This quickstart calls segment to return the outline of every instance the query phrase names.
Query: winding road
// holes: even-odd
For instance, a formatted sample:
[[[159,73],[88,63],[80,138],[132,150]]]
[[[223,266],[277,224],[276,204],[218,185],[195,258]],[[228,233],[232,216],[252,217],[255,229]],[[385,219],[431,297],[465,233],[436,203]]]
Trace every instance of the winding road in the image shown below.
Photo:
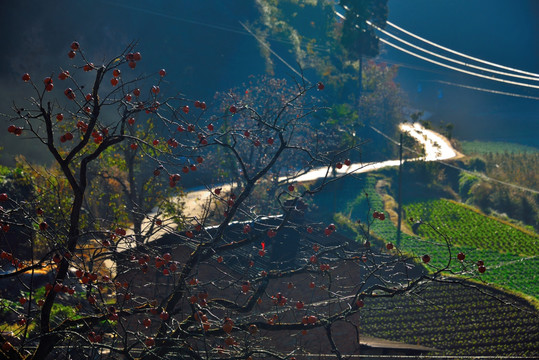
[[[401,131],[407,133],[421,144],[422,144],[425,150],[425,156],[406,160],[411,161],[423,160],[426,161],[438,161],[451,159],[463,156],[453,148],[448,140],[442,135],[431,130],[426,129],[418,123],[403,123],[399,125]],[[212,193],[207,188],[201,189],[199,188],[190,190],[186,188],[185,195],[182,199],[184,203],[183,212],[186,217],[191,218],[202,218],[204,209]],[[368,163],[355,163],[336,170],[338,176],[345,176],[352,173],[356,174],[369,172],[381,169],[386,167],[399,166],[399,160],[388,160],[388,161]],[[313,181],[327,176],[328,167],[320,167],[294,178],[285,177],[279,179],[297,182],[304,182]],[[158,231],[154,233],[148,241],[150,242],[175,229],[175,224],[171,222],[165,222]],[[134,246],[134,241],[124,240],[118,243],[118,251],[124,251]],[[157,216],[157,208],[147,216],[143,229],[147,226],[149,227],[151,223]],[[223,192],[230,191],[230,185],[212,185],[221,187]],[[127,239],[132,230],[128,230]]]
[[[461,157],[463,155],[455,150],[447,139],[439,133],[426,129],[419,123],[403,123],[399,125],[401,131],[407,133],[424,146],[426,156],[413,159],[407,159],[407,161],[421,160],[428,161],[438,161]],[[184,212],[188,217],[201,216],[200,212],[204,204],[208,201],[210,194],[206,188],[202,190],[186,191],[186,195],[183,200],[185,201]],[[342,176],[352,173],[356,174],[369,172],[381,169],[386,167],[399,166],[399,160],[388,160],[383,162],[363,163],[355,163],[337,170],[337,176]],[[288,178],[289,181],[298,182],[304,182],[313,181],[327,176],[327,167],[320,167],[300,176],[293,178]],[[230,186],[223,185],[219,185],[223,191],[229,190]],[[286,180],[288,177],[283,177],[278,180]]]

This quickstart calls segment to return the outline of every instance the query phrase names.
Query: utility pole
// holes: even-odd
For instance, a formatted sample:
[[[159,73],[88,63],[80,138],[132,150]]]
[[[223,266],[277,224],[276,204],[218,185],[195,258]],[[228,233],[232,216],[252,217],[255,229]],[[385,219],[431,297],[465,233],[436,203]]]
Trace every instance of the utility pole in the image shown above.
[[[401,233],[402,211],[402,164],[403,142],[403,135],[404,134],[400,133],[399,152],[399,163],[398,186],[398,220],[397,235],[397,239],[396,243],[398,248],[400,246],[401,238]]]

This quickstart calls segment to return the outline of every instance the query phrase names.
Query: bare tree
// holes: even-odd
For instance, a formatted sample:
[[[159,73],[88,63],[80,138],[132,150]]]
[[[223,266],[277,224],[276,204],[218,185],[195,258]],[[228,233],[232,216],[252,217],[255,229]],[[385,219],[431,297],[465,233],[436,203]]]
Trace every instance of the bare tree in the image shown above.
[[[311,223],[304,213],[312,196],[339,179],[331,175],[333,167],[349,166],[344,158],[345,152],[327,152],[323,134],[310,127],[309,117],[319,109],[307,93],[323,89],[323,84],[309,84],[300,79],[285,91],[274,93],[285,84],[279,82],[272,93],[258,96],[262,103],[253,103],[234,95],[220,97],[222,104],[211,117],[205,102],[180,96],[163,97],[160,88],[165,70],[143,77],[125,76],[142,58],[132,45],[110,61],[98,66],[89,62],[79,44],[74,42],[68,55],[83,64],[38,83],[25,73],[22,78],[36,91],[27,109],[15,104],[9,132],[26,137],[52,155],[59,171],[47,178],[49,188],[40,188],[25,202],[0,193],[2,226],[22,227],[31,250],[39,242],[46,250],[41,257],[18,259],[8,248],[2,251],[0,280],[16,278],[24,290],[20,298],[4,305],[16,319],[6,317],[5,324],[14,324],[14,337],[1,334],[1,354],[9,359],[88,358],[182,358],[203,359],[267,357],[285,359],[311,352],[329,351],[338,358],[358,345],[357,315],[365,298],[406,294],[423,283],[435,280],[452,265],[450,251],[446,266],[428,274],[414,266],[415,259],[392,249],[380,254],[371,250],[368,224],[362,228],[365,244],[352,243],[331,224]],[[165,177],[168,188],[178,188],[189,175],[194,180],[206,164],[215,167],[206,174],[216,174],[223,158],[234,170],[226,179],[233,185],[215,184],[212,178],[199,179],[207,190],[207,203],[196,213],[177,214],[172,206],[145,216],[149,208],[137,182],[134,157],[141,155],[150,160],[153,177]],[[120,185],[132,230],[115,217],[104,217],[87,205],[101,195],[88,189],[100,178]],[[59,215],[35,211],[51,191],[60,202]],[[326,174],[311,184],[298,184],[295,177],[315,169]],[[121,156],[125,169],[121,178],[106,157]],[[147,115],[154,127],[135,132],[132,123],[141,121]],[[267,207],[255,201],[268,192],[267,181],[273,183]],[[92,86],[86,87],[77,78],[87,72],[93,74]],[[341,334],[348,326],[356,334],[351,342]],[[54,88],[68,82],[62,96],[55,96]],[[384,221],[384,215],[376,211],[370,221]],[[61,179],[69,185],[61,190],[56,186]],[[167,199],[154,198],[155,207]],[[173,217],[178,229],[166,216]],[[22,216],[30,221],[17,222]],[[168,196],[165,191],[152,193]]]

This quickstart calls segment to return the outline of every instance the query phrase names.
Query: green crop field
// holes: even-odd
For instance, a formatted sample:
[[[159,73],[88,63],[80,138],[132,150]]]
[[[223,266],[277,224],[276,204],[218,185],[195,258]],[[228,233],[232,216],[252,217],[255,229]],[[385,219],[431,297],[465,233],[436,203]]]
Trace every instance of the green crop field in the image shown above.
[[[539,357],[539,313],[535,307],[521,297],[502,291],[487,285],[492,285],[524,294],[535,298],[539,297],[539,240],[537,235],[481,214],[471,208],[446,200],[434,200],[405,205],[406,216],[415,218],[413,222],[403,220],[410,226],[421,217],[449,239],[451,247],[447,246],[443,236],[428,228],[427,224],[420,225],[418,235],[413,236],[403,233],[399,250],[417,256],[418,262],[424,253],[432,257],[427,267],[432,270],[445,267],[451,250],[451,269],[461,277],[446,278],[459,283],[433,283],[411,296],[397,296],[390,298],[368,298],[361,314],[360,326],[362,334],[434,348],[440,350],[430,355],[445,356],[526,356],[530,358]],[[397,231],[392,221],[372,219],[372,210],[384,210],[382,198],[375,190],[377,178],[371,174],[364,177],[355,197],[342,201],[339,215],[335,217],[340,230],[351,236],[358,233],[355,223],[359,218],[364,225],[369,224],[369,231],[384,241],[396,243]],[[487,271],[483,274],[479,274],[477,264],[479,260],[484,261]],[[466,255],[464,261],[457,260],[456,255],[460,251]]]
[[[438,267],[443,266],[448,256],[448,250],[445,244],[446,239],[440,234],[444,234],[453,246],[453,256],[457,252],[462,252],[467,256],[461,267],[470,272],[476,271],[475,263],[479,260],[484,260],[487,271],[480,277],[485,281],[538,298],[539,294],[539,236],[531,232],[520,229],[513,226],[481,214],[463,205],[447,200],[441,199],[432,201],[410,204],[404,207],[407,217],[424,220],[433,226],[424,225],[418,226],[418,235],[427,240],[420,241],[411,237],[404,237],[402,245],[403,249],[419,254],[424,253],[430,254],[433,260],[431,266]]]
[[[461,141],[462,152],[469,155],[472,154],[500,153],[520,153],[539,152],[539,149],[529,146],[514,143],[500,142],[469,141]]]
[[[415,255],[419,258],[424,254],[429,254],[432,259],[428,266],[433,270],[446,266],[449,253],[443,234],[450,240],[453,259],[451,269],[462,272],[465,277],[475,277],[486,282],[539,299],[539,236],[529,231],[524,230],[482,214],[464,205],[443,199],[409,204],[404,206],[405,213],[404,220],[410,226],[409,217],[414,218],[414,222],[421,219],[434,227],[438,232],[424,224],[419,227],[417,237],[402,233],[400,249]],[[350,201],[343,209],[344,218],[367,220],[369,205],[372,210],[383,210],[383,201],[375,191],[376,177],[367,176],[363,188],[359,194],[369,193],[368,200],[362,195]],[[386,242],[396,243],[397,230],[391,221],[373,221],[370,230]],[[487,271],[483,274],[478,273],[476,263],[480,260],[484,261]],[[463,252],[467,257],[462,263],[456,259],[457,252]]]
[[[416,219],[421,219],[433,225],[436,229],[426,226],[420,226],[418,234],[423,238],[433,239],[438,242],[442,241],[438,232],[442,233],[449,237],[453,245],[460,246],[470,246],[484,250],[491,250],[518,255],[529,256],[539,255],[539,236],[533,233],[512,226],[479,213],[461,204],[441,199],[425,202],[410,204],[404,207],[407,216]]]

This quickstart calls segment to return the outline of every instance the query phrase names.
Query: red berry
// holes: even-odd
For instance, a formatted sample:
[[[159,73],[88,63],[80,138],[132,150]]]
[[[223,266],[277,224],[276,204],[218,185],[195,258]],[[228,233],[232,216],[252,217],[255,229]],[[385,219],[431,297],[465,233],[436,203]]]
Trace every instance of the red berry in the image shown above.
[[[30,79],[30,77],[29,73],[25,73],[24,75],[23,73],[22,79],[24,82],[28,82]]]
[[[129,94],[126,94],[124,98],[127,102],[131,102],[132,98],[133,97]]]
[[[351,164],[351,160],[350,159],[346,159],[344,162],[344,163],[346,166],[350,166]]]
[[[477,263],[477,266],[484,266],[484,262],[481,260],[480,259]]]
[[[483,265],[479,266],[478,269],[479,273],[484,273],[486,271],[486,267]]]
[[[230,105],[229,111],[234,114],[238,111],[237,110],[236,106],[232,105],[231,107]]]
[[[199,164],[203,163],[204,160],[203,157],[199,156],[196,158],[196,160]]]
[[[343,166],[344,165],[340,162],[337,162],[335,166],[336,166],[337,169],[341,169]]]
[[[186,105],[182,107],[182,111],[187,114],[188,112],[189,114],[189,107],[190,106]]]
[[[143,324],[146,328],[150,327],[151,323],[151,319],[147,318],[146,317],[143,321]]]
[[[132,143],[131,145],[130,143],[130,147],[132,150],[136,150],[138,148],[138,144],[136,143]]]
[[[58,76],[59,79],[62,80],[66,80],[69,76],[69,71],[65,71],[61,72]]]
[[[390,250],[394,248],[394,245],[391,243],[387,243],[386,246],[387,249]]]
[[[153,85],[151,90],[154,94],[158,94],[160,91],[160,90],[159,86],[155,85]]]
[[[293,185],[289,185],[288,187],[288,191],[291,192],[292,192],[296,189],[295,188]]]
[[[15,125],[10,125],[8,128],[8,132],[11,133],[15,133],[15,132],[17,128]]]
[[[128,65],[131,69],[135,69],[136,65],[136,62],[134,61],[129,61]]]
[[[114,69],[113,72],[113,76],[115,77],[119,77],[121,73],[122,72],[118,69]]]
[[[140,89],[137,88],[133,90],[133,94],[137,97],[140,96]]]
[[[430,262],[431,259],[429,255],[427,254],[426,254],[422,256],[422,260],[425,264],[426,263]]]
[[[147,347],[151,347],[155,345],[155,341],[153,337],[149,337],[145,340],[145,344]]]
[[[209,131],[213,131],[214,129],[214,125],[210,123],[210,124],[207,125],[207,128]]]
[[[72,59],[73,58],[76,56],[76,52],[72,50],[71,49],[68,53],[68,57]]]
[[[159,74],[162,78],[163,77],[167,74],[166,73],[165,69],[161,69],[160,71],[159,69]]]
[[[457,255],[458,260],[463,261],[465,258],[465,254],[461,252],[460,251]]]
[[[89,63],[83,66],[83,70],[86,72],[88,72],[94,69],[94,67],[93,63]]]
[[[80,46],[80,45],[77,41],[73,41],[70,47],[71,47],[71,49],[75,51],[78,50],[79,50]]]
[[[139,52],[135,52],[133,55],[133,60],[136,61],[140,61],[141,59],[141,53]]]
[[[325,87],[323,83],[321,82],[320,81],[317,85],[317,89],[319,90],[323,90]]]
[[[56,115],[56,120],[58,121],[62,121],[64,117],[65,116],[61,113],[60,113]]]
[[[77,97],[76,96],[74,92],[71,88],[68,88],[64,90],[64,93],[67,98],[71,100],[73,100]]]
[[[134,125],[135,121],[135,119],[136,118],[132,117],[128,119],[128,124],[130,125]]]
[[[112,78],[110,81],[110,82],[112,86],[116,86],[119,82],[117,78]]]

